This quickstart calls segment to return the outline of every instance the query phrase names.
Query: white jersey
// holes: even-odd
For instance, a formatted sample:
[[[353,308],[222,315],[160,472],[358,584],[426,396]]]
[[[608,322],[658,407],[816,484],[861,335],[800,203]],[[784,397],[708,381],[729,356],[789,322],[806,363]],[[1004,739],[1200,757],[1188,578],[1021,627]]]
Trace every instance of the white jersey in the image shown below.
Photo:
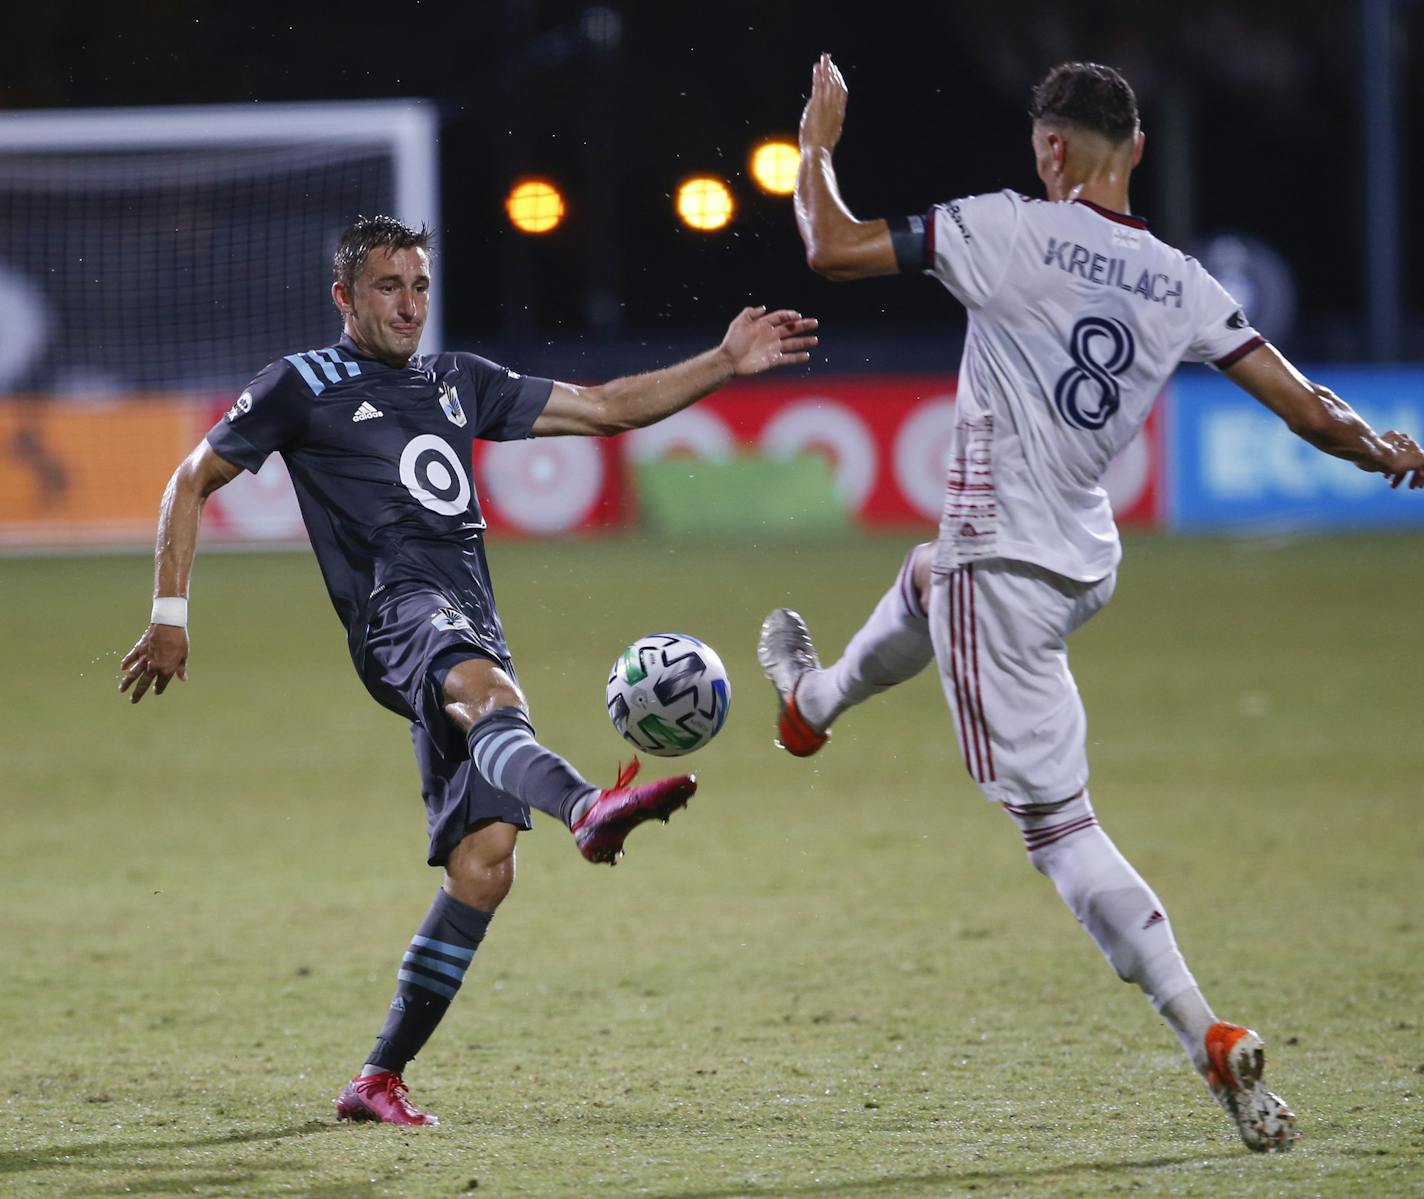
[[[935,566],[941,574],[973,560],[1000,558],[1029,562],[1084,583],[1105,577],[1115,569],[1122,552],[1102,478],[1111,460],[1135,437],[1171,373],[1182,360],[1228,365],[1263,343],[1228,292],[1196,261],[1152,236],[1143,220],[1082,202],[1048,202],[1007,191],[959,199],[892,228],[901,269],[921,269],[939,279],[968,310],[968,329],[959,376],[954,439]]]

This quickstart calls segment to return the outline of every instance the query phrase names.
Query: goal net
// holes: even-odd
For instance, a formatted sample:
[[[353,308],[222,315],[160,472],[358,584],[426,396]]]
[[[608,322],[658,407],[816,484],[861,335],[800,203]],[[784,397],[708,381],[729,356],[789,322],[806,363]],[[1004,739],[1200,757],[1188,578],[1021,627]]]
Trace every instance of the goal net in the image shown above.
[[[0,544],[123,542],[151,534],[156,498],[148,457],[160,492],[177,447],[190,447],[240,387],[269,361],[334,341],[340,324],[329,297],[331,259],[341,230],[358,214],[386,213],[439,229],[436,112],[420,101],[368,102],[0,113]],[[438,297],[434,292],[422,351],[437,350],[442,342]],[[134,485],[120,492],[112,469],[122,461]],[[134,523],[123,513],[133,490]]]

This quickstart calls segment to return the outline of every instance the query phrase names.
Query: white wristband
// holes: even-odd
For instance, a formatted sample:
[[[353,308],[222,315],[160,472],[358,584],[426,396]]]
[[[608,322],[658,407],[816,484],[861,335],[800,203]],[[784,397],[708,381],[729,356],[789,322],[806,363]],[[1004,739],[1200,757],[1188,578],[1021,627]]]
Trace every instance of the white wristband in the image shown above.
[[[188,621],[188,600],[184,597],[156,597],[153,601],[151,623],[177,627],[186,629]]]

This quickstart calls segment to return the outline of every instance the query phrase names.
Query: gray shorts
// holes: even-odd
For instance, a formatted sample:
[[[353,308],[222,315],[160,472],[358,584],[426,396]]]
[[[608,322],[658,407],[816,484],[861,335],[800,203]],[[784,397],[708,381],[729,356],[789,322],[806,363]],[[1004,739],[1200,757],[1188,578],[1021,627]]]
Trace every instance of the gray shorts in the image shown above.
[[[380,704],[410,721],[430,839],[428,861],[433,866],[444,865],[455,845],[478,824],[496,819],[527,830],[533,826],[529,806],[508,793],[493,788],[471,765],[462,731],[444,713],[443,686],[447,673],[460,661],[473,657],[494,661],[515,679],[514,667],[503,641],[476,632],[489,624],[486,614],[470,613],[445,594],[417,584],[400,584],[380,596],[371,613],[360,673],[367,690]]]

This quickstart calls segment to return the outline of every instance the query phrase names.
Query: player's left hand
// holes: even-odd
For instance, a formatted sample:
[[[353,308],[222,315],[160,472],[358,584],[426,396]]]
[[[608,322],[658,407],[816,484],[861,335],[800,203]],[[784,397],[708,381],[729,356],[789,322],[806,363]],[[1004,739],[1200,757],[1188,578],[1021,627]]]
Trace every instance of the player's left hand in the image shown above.
[[[799,131],[799,142],[803,153],[820,148],[833,149],[841,137],[848,99],[848,89],[842,75],[828,53],[823,53],[813,68],[811,93],[802,114]]]
[[[729,326],[720,348],[729,357],[735,376],[756,374],[775,367],[809,361],[809,350],[818,344],[818,338],[811,333],[818,327],[817,319],[804,317],[797,311],[786,309],[769,312],[764,306],[743,309]]]

